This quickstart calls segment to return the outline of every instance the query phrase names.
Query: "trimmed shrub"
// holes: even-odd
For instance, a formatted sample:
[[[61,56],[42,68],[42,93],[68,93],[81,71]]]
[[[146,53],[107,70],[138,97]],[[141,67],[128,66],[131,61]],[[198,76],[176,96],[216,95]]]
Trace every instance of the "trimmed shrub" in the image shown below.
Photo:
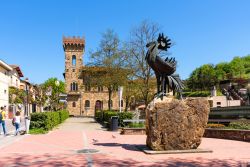
[[[124,127],[125,126],[123,122],[124,119],[132,119],[133,117],[133,113],[129,112],[121,112],[121,113],[117,111],[103,111],[103,120],[102,118],[103,122],[105,122],[110,123],[111,117],[114,116],[118,116],[118,120],[119,126],[120,126]],[[99,115],[98,117],[99,119],[102,115],[102,112],[97,114]]]
[[[69,117],[69,113],[65,110],[61,110],[63,111],[47,112],[37,113],[33,113],[31,114],[31,118],[30,129],[43,129],[47,131],[52,129],[54,127],[61,123],[66,119]]]
[[[125,125],[123,121],[125,119],[132,119],[133,117],[133,113],[131,112],[122,112],[118,114],[119,118],[119,120],[118,121],[120,126],[122,127],[126,126]]]
[[[239,129],[250,130],[250,120],[244,119],[239,119],[239,120],[231,122],[228,127],[228,128],[235,129]]]
[[[185,97],[207,97],[211,95],[211,93],[207,91],[201,91],[203,92],[197,91],[193,92],[184,92],[181,94]]]
[[[102,111],[96,111],[95,114],[95,119],[98,121],[102,121],[103,117],[102,119],[103,115],[102,117]]]
[[[65,110],[61,110],[60,112],[59,110],[60,118],[60,123],[64,122],[69,116],[69,112]]]

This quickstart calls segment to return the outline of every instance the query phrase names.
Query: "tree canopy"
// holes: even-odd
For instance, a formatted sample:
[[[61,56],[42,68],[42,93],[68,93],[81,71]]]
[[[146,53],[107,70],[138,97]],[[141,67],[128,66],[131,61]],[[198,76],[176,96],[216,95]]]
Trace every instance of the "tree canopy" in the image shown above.
[[[108,106],[110,111],[111,107],[111,102],[112,92],[117,91],[119,86],[123,86],[127,80],[127,78],[129,70],[127,70],[125,66],[126,61],[126,55],[121,42],[120,41],[118,36],[113,30],[109,29],[103,33],[102,36],[99,46],[94,52],[91,52],[91,61],[90,65],[98,66],[96,67],[92,67],[88,69],[86,67],[85,75],[86,75],[84,79],[85,84],[89,84],[93,86],[100,86],[98,85],[104,86],[108,88],[109,97],[109,101]],[[96,71],[93,69],[99,70],[98,72],[94,72]],[[88,77],[88,73],[90,77]]]
[[[65,93],[65,83],[62,81],[60,81],[56,78],[49,78],[49,79],[45,81],[42,85],[42,89],[45,89],[45,93],[47,97],[48,96],[49,101],[49,105],[51,109],[56,110],[59,104],[59,97],[60,93]]]
[[[246,55],[248,56],[240,57],[234,57],[232,61],[228,62],[222,62],[215,65],[211,64],[205,64],[195,69],[187,80],[187,87],[192,90],[210,90],[212,86],[214,86],[218,84],[221,80],[234,79],[238,78],[245,79],[249,78],[250,76],[250,55]]]

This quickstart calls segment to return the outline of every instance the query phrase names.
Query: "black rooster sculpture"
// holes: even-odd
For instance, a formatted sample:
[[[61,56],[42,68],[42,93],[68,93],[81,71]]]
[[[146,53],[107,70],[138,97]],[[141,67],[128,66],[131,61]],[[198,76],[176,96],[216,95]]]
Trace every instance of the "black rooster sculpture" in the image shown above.
[[[174,96],[176,92],[177,92],[181,99],[182,97],[181,93],[184,86],[184,85],[180,78],[178,74],[175,74],[177,62],[176,62],[175,58],[171,57],[169,60],[168,56],[164,61],[159,55],[159,50],[166,51],[170,48],[171,44],[171,40],[166,37],[165,38],[163,33],[159,35],[157,41],[151,42],[146,45],[148,49],[147,53],[145,58],[150,67],[154,70],[156,76],[157,82],[157,96],[162,98],[168,94],[166,94],[167,88],[169,93],[172,89]]]

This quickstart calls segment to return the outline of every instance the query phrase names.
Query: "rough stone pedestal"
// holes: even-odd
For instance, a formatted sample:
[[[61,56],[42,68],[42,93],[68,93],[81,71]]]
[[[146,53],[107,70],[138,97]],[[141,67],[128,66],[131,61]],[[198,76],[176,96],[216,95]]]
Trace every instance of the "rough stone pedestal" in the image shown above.
[[[208,100],[205,98],[191,98],[184,100],[179,100],[171,98],[164,97],[164,100],[158,99],[154,99],[148,106],[146,110],[146,122],[147,146],[153,150],[161,151],[164,150],[177,150],[196,149],[200,145],[202,136],[203,136],[208,119],[208,115],[210,110]]]

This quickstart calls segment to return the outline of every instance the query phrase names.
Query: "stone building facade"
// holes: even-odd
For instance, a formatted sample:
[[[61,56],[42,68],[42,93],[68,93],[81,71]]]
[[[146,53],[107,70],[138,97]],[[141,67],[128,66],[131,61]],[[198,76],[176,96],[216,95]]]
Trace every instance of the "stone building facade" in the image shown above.
[[[67,95],[67,108],[71,115],[78,116],[94,116],[96,110],[104,110],[108,109],[108,90],[103,87],[97,87],[99,88],[89,86],[84,84],[84,80],[79,76],[82,76],[86,68],[96,68],[94,67],[85,67],[83,64],[83,56],[85,49],[85,39],[77,37],[63,37],[63,47],[65,54],[65,70],[64,74],[65,82],[65,88]],[[119,101],[117,92],[113,92],[112,97],[111,103],[112,109],[117,110],[119,109]],[[123,109],[123,100],[121,103]]]

